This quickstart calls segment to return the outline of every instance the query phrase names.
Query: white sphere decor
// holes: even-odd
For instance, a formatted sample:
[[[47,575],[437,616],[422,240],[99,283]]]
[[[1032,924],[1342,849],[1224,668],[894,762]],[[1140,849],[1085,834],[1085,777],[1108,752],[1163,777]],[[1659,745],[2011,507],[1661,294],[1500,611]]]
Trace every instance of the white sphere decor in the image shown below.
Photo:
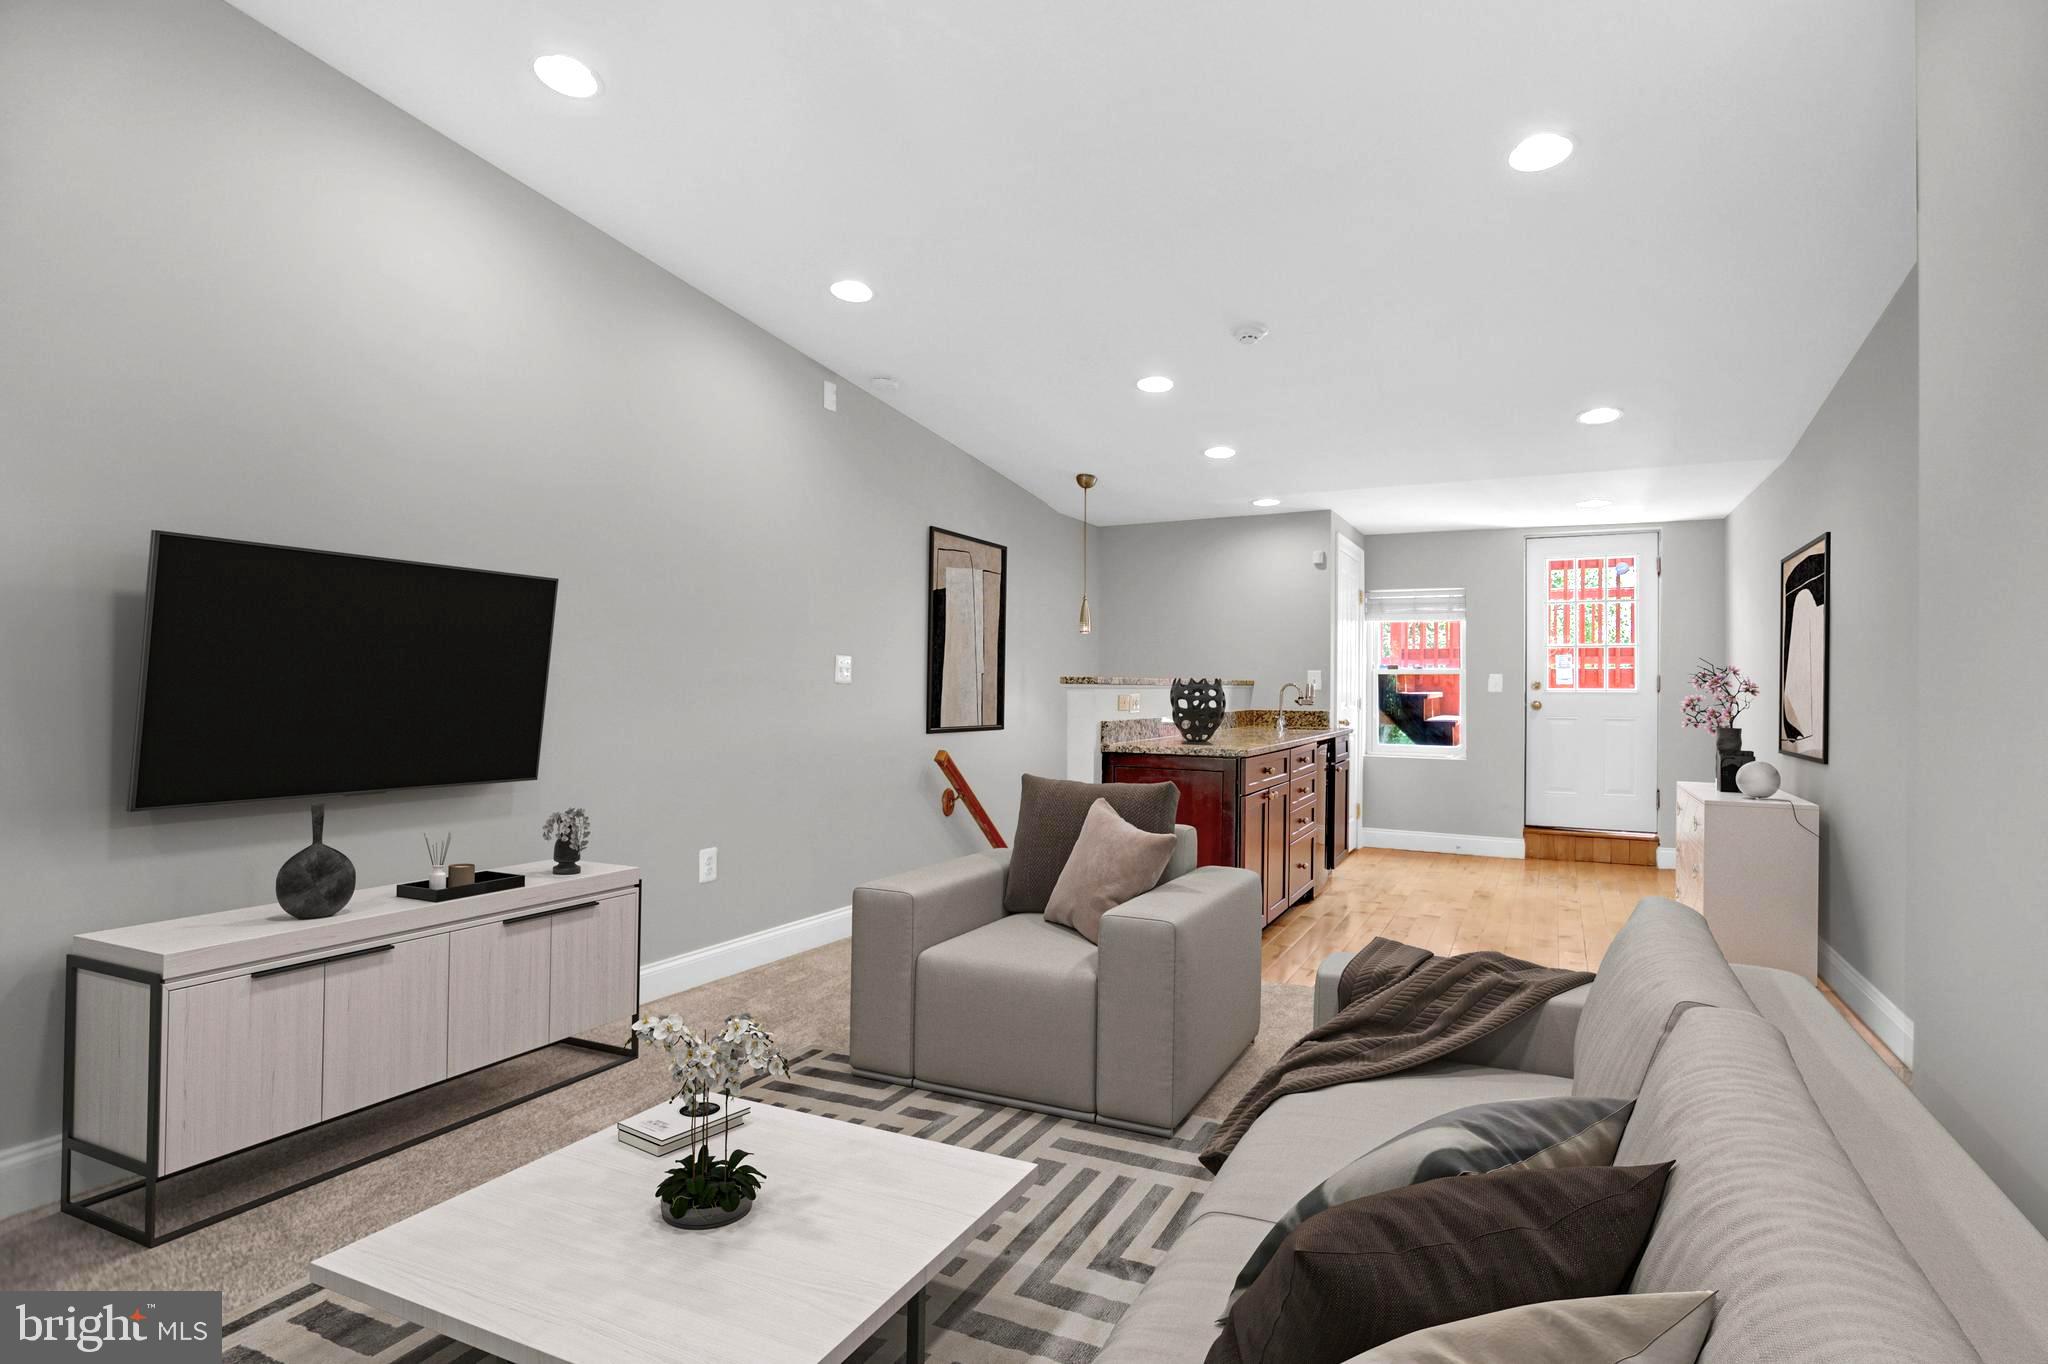
[[[1745,764],[1737,771],[1735,779],[1738,790],[1749,799],[1764,799],[1773,795],[1779,790],[1781,781],[1780,773],[1773,765],[1760,761],[1752,761]]]

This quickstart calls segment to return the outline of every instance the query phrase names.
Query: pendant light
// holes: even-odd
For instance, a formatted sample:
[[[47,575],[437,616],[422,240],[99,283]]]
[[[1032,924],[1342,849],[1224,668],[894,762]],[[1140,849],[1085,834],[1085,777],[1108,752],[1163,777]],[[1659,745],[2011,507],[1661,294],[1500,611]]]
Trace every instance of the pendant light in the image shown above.
[[[1079,616],[1079,634],[1086,635],[1092,634],[1092,623],[1087,595],[1088,567],[1088,492],[1097,482],[1096,475],[1084,473],[1076,476],[1076,481],[1083,492],[1082,565],[1082,592]]]

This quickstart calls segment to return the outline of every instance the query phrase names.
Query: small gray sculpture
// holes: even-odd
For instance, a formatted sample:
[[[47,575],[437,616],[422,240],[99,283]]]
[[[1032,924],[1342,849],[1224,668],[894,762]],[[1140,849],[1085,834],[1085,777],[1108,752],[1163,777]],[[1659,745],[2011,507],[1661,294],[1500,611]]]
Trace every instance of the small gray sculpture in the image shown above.
[[[323,843],[324,803],[314,803],[311,813],[312,843],[286,861],[277,874],[275,887],[278,904],[297,919],[315,919],[333,916],[350,901],[355,887],[355,869],[349,857]]]
[[[1738,769],[1735,776],[1736,786],[1742,794],[1751,799],[1767,799],[1780,789],[1781,776],[1777,769],[1769,763],[1760,761],[1750,761]]]

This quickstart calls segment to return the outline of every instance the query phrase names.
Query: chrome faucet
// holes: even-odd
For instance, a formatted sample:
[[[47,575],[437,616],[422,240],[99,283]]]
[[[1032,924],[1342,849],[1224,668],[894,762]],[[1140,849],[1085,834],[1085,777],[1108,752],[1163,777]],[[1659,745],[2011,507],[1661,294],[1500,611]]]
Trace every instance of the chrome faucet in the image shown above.
[[[1276,733],[1284,736],[1287,727],[1286,723],[1287,719],[1285,708],[1287,701],[1287,691],[1292,687],[1298,694],[1304,690],[1300,684],[1289,682],[1280,688],[1279,705],[1277,715]]]

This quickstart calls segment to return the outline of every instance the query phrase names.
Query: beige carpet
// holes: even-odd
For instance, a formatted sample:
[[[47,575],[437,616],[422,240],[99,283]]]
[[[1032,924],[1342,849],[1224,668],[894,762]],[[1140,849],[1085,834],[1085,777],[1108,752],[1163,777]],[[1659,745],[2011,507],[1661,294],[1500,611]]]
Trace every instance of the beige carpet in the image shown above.
[[[303,1282],[310,1260],[663,1100],[669,1091],[658,1052],[637,1060],[154,1249],[146,1249],[46,1208],[0,1221],[0,1283],[12,1289],[220,1289],[230,1319]],[[738,1010],[749,1009],[790,1049],[845,1050],[850,952],[843,941],[652,1003],[648,1006],[713,1023]],[[1313,992],[1305,986],[1265,984],[1258,1041],[1196,1109],[1196,1118],[1219,1118],[1273,1060],[1310,1026]],[[388,1143],[395,1135],[366,1130],[341,1134],[340,1141]],[[254,1176],[276,1179],[280,1161],[272,1158]],[[422,1110],[377,1121],[422,1121]]]

